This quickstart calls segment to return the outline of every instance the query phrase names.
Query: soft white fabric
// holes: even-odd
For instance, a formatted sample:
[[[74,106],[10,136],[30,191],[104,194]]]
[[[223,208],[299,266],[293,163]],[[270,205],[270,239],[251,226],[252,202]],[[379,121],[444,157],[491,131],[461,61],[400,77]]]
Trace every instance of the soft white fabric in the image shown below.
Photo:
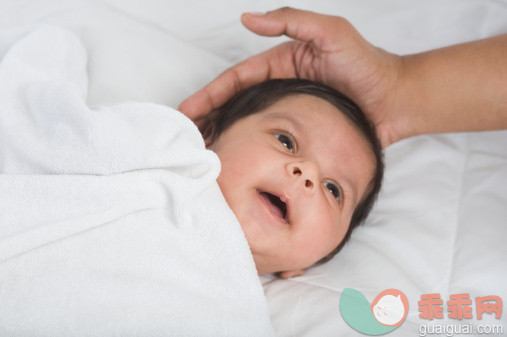
[[[425,136],[407,140],[394,145],[386,150],[386,179],[378,203],[364,225],[355,232],[349,245],[330,262],[307,272],[305,276],[287,280],[264,277],[264,288],[276,334],[280,336],[359,336],[342,319],[338,307],[341,291],[347,287],[359,289],[371,301],[385,288],[401,289],[409,299],[409,315],[401,327],[385,336],[417,336],[420,325],[439,322],[420,319],[417,302],[422,294],[440,292],[445,302],[450,294],[469,292],[470,296],[499,295],[507,302],[507,224],[507,132],[486,133]],[[242,11],[265,11],[286,5],[346,17],[367,40],[388,51],[408,54],[507,32],[507,2],[503,0],[230,0],[203,1],[199,0],[28,0],[24,1],[0,0],[0,50],[5,50],[13,41],[11,27],[22,24],[31,26],[49,23],[67,27],[81,38],[89,56],[89,104],[114,103],[127,100],[143,101],[175,106],[232,64],[277,44],[285,38],[258,37],[243,28],[239,19]],[[475,318],[458,322],[446,319],[450,324],[503,324],[505,335],[507,320],[505,305],[503,318],[479,321]],[[115,282],[122,282],[128,275],[116,275]]]
[[[5,336],[157,336],[270,336],[272,332],[267,306],[248,245],[240,226],[219,190],[216,180],[221,163],[214,153],[205,149],[203,139],[194,124],[178,111],[160,105],[130,102],[116,105],[88,108],[85,103],[87,83],[85,50],[75,36],[60,28],[44,27],[28,34],[7,51],[0,65],[0,335]]]

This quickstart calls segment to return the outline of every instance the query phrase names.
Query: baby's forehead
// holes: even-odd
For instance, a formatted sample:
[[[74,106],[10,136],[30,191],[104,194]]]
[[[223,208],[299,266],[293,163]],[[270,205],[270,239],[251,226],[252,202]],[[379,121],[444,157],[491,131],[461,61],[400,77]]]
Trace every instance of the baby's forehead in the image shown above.
[[[340,112],[341,112],[339,108],[333,103],[329,97],[325,98],[324,96],[319,96],[311,94],[305,93],[301,93],[295,92],[297,93],[290,93],[275,99],[269,103],[270,106],[275,105],[283,106],[298,105],[304,103],[312,104],[316,106],[323,105],[327,105],[332,107]]]
[[[314,95],[297,93],[282,97],[260,111],[268,120],[285,119],[294,124],[304,131],[312,127],[318,127],[323,133],[327,128],[332,134],[338,124],[350,129],[353,129],[361,138],[368,142],[367,138],[356,124],[352,121],[350,117],[336,105],[324,98]]]

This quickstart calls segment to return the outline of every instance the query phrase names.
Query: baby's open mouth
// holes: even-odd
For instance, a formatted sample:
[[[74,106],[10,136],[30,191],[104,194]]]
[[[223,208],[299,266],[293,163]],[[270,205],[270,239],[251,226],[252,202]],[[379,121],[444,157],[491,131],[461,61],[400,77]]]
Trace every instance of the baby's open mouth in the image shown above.
[[[287,222],[289,221],[286,218],[287,212],[287,208],[286,203],[281,200],[280,197],[277,196],[267,192],[259,192],[259,193],[261,197],[266,203],[272,212]]]

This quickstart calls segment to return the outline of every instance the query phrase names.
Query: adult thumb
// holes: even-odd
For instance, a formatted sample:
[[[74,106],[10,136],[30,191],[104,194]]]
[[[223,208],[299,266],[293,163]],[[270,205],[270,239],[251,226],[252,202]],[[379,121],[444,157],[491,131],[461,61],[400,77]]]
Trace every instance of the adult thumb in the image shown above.
[[[331,16],[315,13],[310,11],[300,10],[288,7],[284,7],[265,13],[244,13],[241,17],[241,21],[246,28],[259,35],[266,36],[276,36],[285,35],[294,39],[306,42],[314,42],[325,34],[330,25],[333,25],[344,19],[339,17]]]

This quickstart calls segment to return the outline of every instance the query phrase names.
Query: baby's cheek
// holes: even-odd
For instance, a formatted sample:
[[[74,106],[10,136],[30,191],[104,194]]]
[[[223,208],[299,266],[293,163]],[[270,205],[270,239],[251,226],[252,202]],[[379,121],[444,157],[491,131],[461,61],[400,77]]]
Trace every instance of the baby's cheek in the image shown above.
[[[322,207],[319,213],[320,217],[318,225],[320,233],[327,238],[332,242],[338,243],[338,241],[341,241],[340,234],[344,229],[345,233],[348,227],[348,223],[340,210],[336,207],[328,207],[329,201],[325,199],[325,202],[321,203]]]
[[[342,237],[339,230],[339,219],[337,219],[328,213],[316,213],[320,215],[314,217],[309,232],[302,236],[301,239],[303,241],[306,248],[311,254],[319,259],[324,257],[337,247],[341,241]]]

